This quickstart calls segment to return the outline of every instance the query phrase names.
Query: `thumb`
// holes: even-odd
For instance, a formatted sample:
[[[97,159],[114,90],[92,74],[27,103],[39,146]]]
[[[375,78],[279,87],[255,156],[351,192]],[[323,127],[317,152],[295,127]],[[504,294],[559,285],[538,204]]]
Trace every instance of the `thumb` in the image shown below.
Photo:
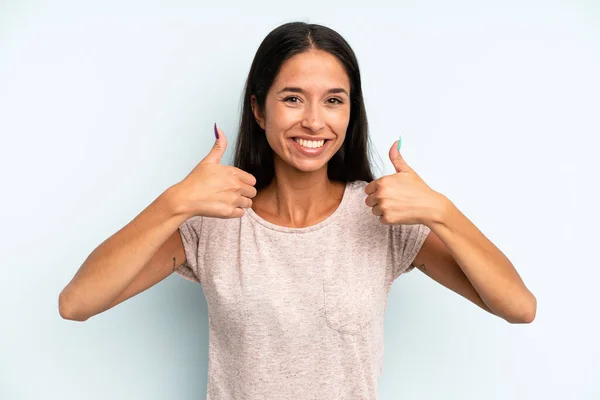
[[[214,126],[214,131],[216,140],[214,145],[208,154],[201,162],[201,164],[219,164],[224,153],[227,147],[227,141],[226,137],[221,129],[217,128],[216,122]]]
[[[413,170],[408,165],[402,156],[399,151],[401,144],[401,137],[399,140],[395,141],[391,148],[389,152],[389,157],[391,161],[394,166],[396,172],[404,172]]]

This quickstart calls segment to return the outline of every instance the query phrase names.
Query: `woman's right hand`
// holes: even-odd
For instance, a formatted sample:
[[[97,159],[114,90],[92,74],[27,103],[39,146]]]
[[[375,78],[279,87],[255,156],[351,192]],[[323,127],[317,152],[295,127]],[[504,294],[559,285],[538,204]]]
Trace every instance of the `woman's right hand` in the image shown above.
[[[241,218],[245,213],[244,209],[252,206],[252,200],[258,192],[255,188],[256,178],[252,175],[236,167],[221,165],[220,161],[227,147],[227,140],[223,132],[215,126],[215,134],[218,130],[218,138],[210,152],[184,179],[176,185],[178,193],[177,199],[179,203],[177,207],[183,215],[225,218]]]

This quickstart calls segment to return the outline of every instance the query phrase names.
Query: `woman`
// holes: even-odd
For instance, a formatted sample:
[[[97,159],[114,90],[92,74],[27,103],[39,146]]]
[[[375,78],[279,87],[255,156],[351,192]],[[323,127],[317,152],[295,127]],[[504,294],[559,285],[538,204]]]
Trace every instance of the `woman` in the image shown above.
[[[256,54],[247,79],[234,167],[219,164],[227,144],[225,134],[215,126],[216,145],[185,179],[171,187],[127,225],[94,250],[59,297],[62,317],[81,321],[106,310],[161,281],[173,271],[202,284],[209,309],[209,399],[376,399],[383,352],[383,321],[389,287],[396,278],[416,266],[425,274],[491,313],[513,323],[529,323],[535,318],[536,301],[510,262],[445,196],[431,189],[401,157],[397,141],[388,153],[397,173],[374,180],[368,156],[367,120],[362,95],[360,73],[355,55],[344,39],[328,27],[293,22],[278,27],[266,37]]]

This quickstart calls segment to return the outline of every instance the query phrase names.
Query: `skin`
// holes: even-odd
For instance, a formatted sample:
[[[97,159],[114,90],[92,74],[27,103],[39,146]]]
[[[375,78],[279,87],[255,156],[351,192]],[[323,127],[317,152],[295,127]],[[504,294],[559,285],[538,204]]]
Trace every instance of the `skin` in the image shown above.
[[[259,109],[253,96],[252,101],[253,111],[259,125],[264,129],[267,140],[274,152],[275,178],[271,184],[259,192],[253,202],[253,210],[263,218],[279,225],[291,227],[303,227],[313,225],[323,220],[337,208],[343,196],[344,184],[332,182],[327,178],[327,163],[343,144],[350,117],[350,81],[341,63],[331,54],[318,50],[311,50],[292,57],[283,64],[275,81],[267,94],[264,111]],[[292,138],[300,136],[317,139],[328,138],[325,151],[318,156],[307,156],[297,151]],[[297,87],[300,91],[288,90]]]

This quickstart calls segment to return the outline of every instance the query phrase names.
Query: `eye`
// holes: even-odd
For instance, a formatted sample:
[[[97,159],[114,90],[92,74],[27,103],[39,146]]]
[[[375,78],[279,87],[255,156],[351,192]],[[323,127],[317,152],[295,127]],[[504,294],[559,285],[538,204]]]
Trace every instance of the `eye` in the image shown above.
[[[290,101],[293,103],[298,103],[299,99],[299,98],[295,96],[291,96],[286,98],[285,97],[284,102],[288,102],[293,99],[297,101]]]
[[[337,98],[331,98],[327,100],[330,104],[343,104],[343,101],[341,99]],[[333,103],[332,101],[333,99]]]

